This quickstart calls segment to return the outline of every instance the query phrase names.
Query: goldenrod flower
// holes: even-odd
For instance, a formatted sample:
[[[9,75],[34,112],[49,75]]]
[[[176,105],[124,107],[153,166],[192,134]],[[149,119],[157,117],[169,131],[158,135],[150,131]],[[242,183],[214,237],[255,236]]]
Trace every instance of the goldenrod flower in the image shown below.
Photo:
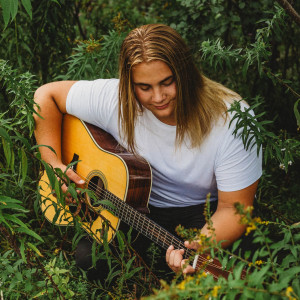
[[[250,223],[248,227],[247,226],[245,235],[247,236],[249,233],[257,228],[255,224],[254,223]]]
[[[177,287],[178,288],[181,290],[184,290],[185,286],[185,281],[184,280],[178,284]]]
[[[254,220],[252,221],[259,223],[263,222],[262,221],[260,217],[256,217],[252,219]]]
[[[288,286],[290,287],[287,287],[285,294],[288,298],[290,300],[296,300],[296,298],[292,296],[291,297],[291,293],[293,293],[294,292],[292,287]]]
[[[218,290],[222,287],[220,286],[214,286],[213,290],[212,291],[212,295],[213,297],[217,297],[218,293]]]

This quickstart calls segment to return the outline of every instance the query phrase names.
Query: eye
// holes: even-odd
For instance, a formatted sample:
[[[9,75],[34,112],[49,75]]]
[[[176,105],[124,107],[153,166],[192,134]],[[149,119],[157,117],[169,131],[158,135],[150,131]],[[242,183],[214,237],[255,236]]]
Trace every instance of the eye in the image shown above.
[[[169,86],[174,82],[174,78],[172,77],[170,78],[169,78],[161,84],[164,86]]]
[[[151,88],[148,86],[144,85],[140,85],[139,88],[144,91],[147,91]]]

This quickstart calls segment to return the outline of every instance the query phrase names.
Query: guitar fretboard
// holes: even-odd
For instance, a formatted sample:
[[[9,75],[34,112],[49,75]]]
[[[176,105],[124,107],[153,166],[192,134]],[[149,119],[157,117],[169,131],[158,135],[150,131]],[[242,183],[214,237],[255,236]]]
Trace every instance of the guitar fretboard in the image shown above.
[[[102,205],[107,209],[113,213],[118,217],[124,222],[136,230],[140,233],[147,237],[152,241],[160,246],[164,249],[167,249],[171,244],[177,249],[185,249],[185,258],[189,257],[195,252],[186,248],[181,240],[153,221],[146,216],[135,209],[107,190],[102,189],[99,200],[108,200],[112,203],[113,207]]]
[[[135,209],[107,190],[105,189],[101,189],[101,193],[97,193],[99,200],[108,200],[112,203],[113,207],[106,205],[101,205],[106,209],[107,209],[118,217],[124,222],[166,250],[171,245],[173,245],[175,249],[185,249],[184,258],[187,259],[196,254],[194,250],[189,249],[185,247],[183,241],[178,238],[156,223]],[[221,264],[215,259],[207,259],[205,254],[200,254],[195,256],[196,260],[194,267],[204,269],[206,273],[210,273],[216,280],[221,275],[226,278],[228,277],[229,271],[223,270]]]

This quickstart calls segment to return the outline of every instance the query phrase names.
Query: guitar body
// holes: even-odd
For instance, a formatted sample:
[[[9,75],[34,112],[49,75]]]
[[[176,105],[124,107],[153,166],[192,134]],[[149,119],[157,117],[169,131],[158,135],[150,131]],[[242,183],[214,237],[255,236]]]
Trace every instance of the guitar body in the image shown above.
[[[109,134],[97,127],[82,121],[71,115],[65,115],[63,119],[62,140],[62,162],[67,165],[73,161],[80,161],[75,166],[76,171],[79,176],[86,181],[85,187],[96,191],[103,190],[108,191],[140,212],[147,213],[152,180],[150,166],[146,160],[139,158],[128,152]],[[48,220],[56,225],[66,226],[74,224],[74,212],[74,207],[67,205],[61,205],[53,194],[46,172],[45,171],[39,183],[42,199],[41,208]],[[111,227],[108,231],[108,242],[113,239],[115,232],[118,228],[120,223],[120,219],[98,205],[94,205],[87,195],[85,195],[85,200],[88,210],[94,212],[88,218],[78,216],[79,221],[84,229],[95,239],[100,243],[104,218],[109,221]],[[102,199],[100,194],[100,200],[108,200],[106,196]]]

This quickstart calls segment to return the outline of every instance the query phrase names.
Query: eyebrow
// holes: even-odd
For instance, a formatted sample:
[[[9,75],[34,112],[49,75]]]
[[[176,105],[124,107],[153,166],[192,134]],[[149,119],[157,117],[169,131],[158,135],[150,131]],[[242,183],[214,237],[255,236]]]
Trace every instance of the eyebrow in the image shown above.
[[[163,84],[164,82],[169,80],[171,78],[175,78],[173,77],[175,76],[171,75],[169,76],[161,81],[160,80],[159,84]],[[134,85],[142,85],[149,86],[151,85],[147,83],[137,82],[133,82]]]

